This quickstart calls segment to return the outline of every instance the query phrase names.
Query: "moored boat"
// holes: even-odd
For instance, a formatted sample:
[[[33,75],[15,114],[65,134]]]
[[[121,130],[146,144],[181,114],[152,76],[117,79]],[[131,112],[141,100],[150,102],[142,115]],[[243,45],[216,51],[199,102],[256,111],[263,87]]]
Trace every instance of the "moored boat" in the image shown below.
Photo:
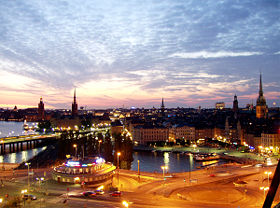
[[[195,155],[194,159],[197,161],[203,161],[216,160],[220,158],[220,156],[215,153],[211,153],[207,154],[199,154]]]

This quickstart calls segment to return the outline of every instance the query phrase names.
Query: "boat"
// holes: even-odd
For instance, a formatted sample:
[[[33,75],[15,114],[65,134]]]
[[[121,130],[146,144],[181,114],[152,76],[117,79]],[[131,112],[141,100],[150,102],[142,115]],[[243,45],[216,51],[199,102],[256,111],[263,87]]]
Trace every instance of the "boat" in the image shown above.
[[[220,158],[220,156],[215,153],[211,153],[207,154],[199,154],[195,155],[194,159],[197,161],[205,161],[216,160]]]

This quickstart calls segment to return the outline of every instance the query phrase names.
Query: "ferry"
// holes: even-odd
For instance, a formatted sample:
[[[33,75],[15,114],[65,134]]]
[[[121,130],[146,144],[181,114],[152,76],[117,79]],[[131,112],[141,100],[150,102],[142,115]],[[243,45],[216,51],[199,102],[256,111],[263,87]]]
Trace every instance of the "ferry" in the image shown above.
[[[211,153],[207,154],[199,154],[195,155],[194,159],[197,161],[205,161],[216,160],[220,158],[220,156],[215,153]]]

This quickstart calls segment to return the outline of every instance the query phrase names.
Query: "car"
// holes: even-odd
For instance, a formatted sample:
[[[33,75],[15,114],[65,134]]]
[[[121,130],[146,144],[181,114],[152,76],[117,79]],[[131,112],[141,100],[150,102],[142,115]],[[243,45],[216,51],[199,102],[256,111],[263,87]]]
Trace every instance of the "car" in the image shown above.
[[[122,195],[121,191],[115,191],[110,194],[110,195],[114,197],[120,197]]]
[[[103,195],[104,193],[104,191],[102,190],[95,190],[96,195]]]
[[[29,194],[25,194],[22,196],[23,200],[29,200],[27,199],[33,200],[37,200],[37,197],[35,195]]]
[[[91,196],[95,196],[97,194],[95,192],[91,191],[86,191],[82,193],[82,195],[87,197]]]

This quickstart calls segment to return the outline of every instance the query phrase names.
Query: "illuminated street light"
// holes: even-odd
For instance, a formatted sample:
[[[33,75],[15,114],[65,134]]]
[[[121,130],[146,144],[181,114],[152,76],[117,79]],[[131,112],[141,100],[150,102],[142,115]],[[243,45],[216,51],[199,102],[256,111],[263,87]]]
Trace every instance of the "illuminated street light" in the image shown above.
[[[32,163],[25,163],[25,164],[28,168],[28,187],[27,191],[29,191],[29,185],[30,187],[29,178],[29,165]]]
[[[77,144],[73,144],[73,146],[75,149],[75,157],[77,157]]]
[[[117,154],[117,169],[119,169],[119,157],[121,154],[119,151]]]
[[[127,201],[123,201],[122,203],[124,207],[128,208],[129,206],[129,205]]]
[[[168,168],[168,166],[161,166],[161,168],[163,171],[163,179],[164,177],[164,170],[167,170]]]
[[[269,185],[269,175],[273,174],[272,173],[271,171],[266,171],[265,174],[268,175],[268,187]]]
[[[100,146],[102,142],[102,140],[97,141],[99,142],[98,151],[100,157]]]
[[[268,189],[269,191],[269,187],[259,187],[261,188],[259,189],[264,191],[264,199],[265,197],[265,193]]]
[[[121,154],[120,152],[117,152],[117,168],[118,172],[117,170],[118,174],[117,176],[118,178],[118,187],[119,185],[119,158]]]
[[[23,189],[25,190],[21,190],[21,194],[27,193],[27,189]]]

